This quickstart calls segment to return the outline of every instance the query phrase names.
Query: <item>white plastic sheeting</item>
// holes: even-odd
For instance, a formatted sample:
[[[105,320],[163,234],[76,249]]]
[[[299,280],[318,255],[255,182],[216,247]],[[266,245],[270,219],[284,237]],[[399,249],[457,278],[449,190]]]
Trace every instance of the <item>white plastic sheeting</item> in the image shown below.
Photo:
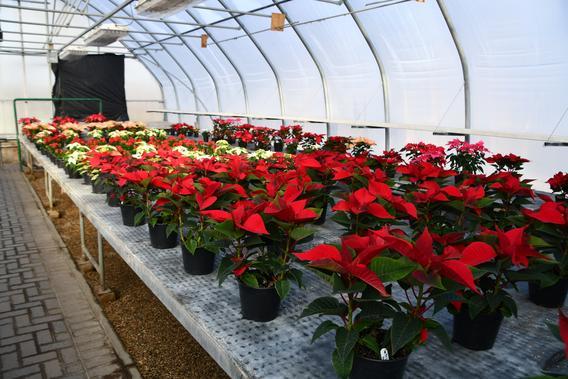
[[[111,20],[116,23],[129,23],[130,30],[175,34],[193,30],[186,37],[131,33],[127,39],[141,41],[124,43],[139,59],[161,84],[166,108],[179,110],[279,115],[363,121],[383,121],[460,128],[465,126],[465,90],[462,66],[455,43],[441,11],[441,4],[447,8],[447,16],[455,26],[455,35],[462,48],[469,73],[472,129],[568,136],[568,119],[558,122],[568,106],[568,44],[568,2],[564,0],[461,0],[393,1],[391,6],[365,6],[372,0],[346,0],[340,5],[314,0],[207,0],[201,6],[248,11],[261,8],[258,14],[286,13],[287,26],[283,32],[270,32],[270,19],[246,15],[232,19],[230,13],[191,8],[170,17],[163,22]],[[528,167],[528,174],[538,179],[540,184],[555,171],[568,169],[566,148],[544,148],[542,143],[492,138],[483,138],[493,151],[518,153],[534,161]],[[450,139],[423,132],[391,130],[391,147],[399,148],[407,142],[421,140],[443,144]],[[382,146],[385,131],[374,129],[353,129],[348,125],[334,125],[330,127],[333,134],[365,135],[374,139]],[[121,0],[92,0],[85,4],[89,13],[106,13],[115,9]],[[204,29],[168,22],[211,23],[234,29],[208,27]],[[209,34],[209,47],[201,49],[199,36],[203,33]],[[133,7],[126,7],[118,16],[134,16]],[[324,124],[310,125],[313,130],[325,131]],[[180,116],[184,121],[194,122],[195,116]],[[199,117],[200,124],[207,125],[208,117]],[[169,120],[177,122],[179,115],[168,115]],[[257,121],[274,127],[275,122]],[[59,0],[55,5],[62,7],[63,1]]]

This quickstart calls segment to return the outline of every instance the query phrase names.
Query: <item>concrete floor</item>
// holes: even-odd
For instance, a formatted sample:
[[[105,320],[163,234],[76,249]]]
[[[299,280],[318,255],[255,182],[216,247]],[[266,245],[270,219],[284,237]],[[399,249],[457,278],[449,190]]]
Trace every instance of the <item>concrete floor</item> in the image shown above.
[[[40,206],[39,201],[15,165],[11,164],[0,167],[0,378],[119,378],[140,377],[137,370],[96,303],[87,284],[73,263],[53,226]]]

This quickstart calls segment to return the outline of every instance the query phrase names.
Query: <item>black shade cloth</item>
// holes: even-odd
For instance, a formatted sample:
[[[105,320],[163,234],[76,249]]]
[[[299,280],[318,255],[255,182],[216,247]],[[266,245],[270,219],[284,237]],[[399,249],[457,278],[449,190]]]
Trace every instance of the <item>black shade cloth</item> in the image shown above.
[[[111,54],[103,54],[99,55],[87,55],[75,60],[61,60],[56,64],[51,65],[56,78],[51,97],[58,98],[100,98],[103,102],[103,114],[109,119],[122,121],[129,120],[128,116],[124,85],[124,56]],[[90,101],[54,101],[55,116],[70,116],[78,119],[82,119],[99,111],[98,102]]]

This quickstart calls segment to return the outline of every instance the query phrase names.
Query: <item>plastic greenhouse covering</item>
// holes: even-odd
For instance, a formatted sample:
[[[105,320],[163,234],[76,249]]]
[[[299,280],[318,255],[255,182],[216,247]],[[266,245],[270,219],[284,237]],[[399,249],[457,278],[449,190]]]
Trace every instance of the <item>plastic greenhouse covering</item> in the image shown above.
[[[127,24],[131,32],[126,41],[121,42],[144,68],[136,67],[136,77],[127,78],[131,99],[138,93],[163,100],[161,104],[142,103],[138,118],[158,116],[143,111],[151,109],[249,114],[253,124],[277,126],[281,121],[261,119],[263,115],[286,116],[289,124],[296,118],[330,121],[329,132],[335,135],[361,135],[376,140],[379,149],[385,148],[385,138],[394,149],[421,140],[442,144],[456,137],[435,135],[430,131],[413,130],[416,125],[444,128],[457,128],[568,139],[567,95],[568,81],[568,3],[564,0],[466,0],[388,1],[354,0],[333,1],[303,0],[207,0],[200,5],[212,8],[252,11],[263,14],[282,13],[286,14],[286,26],[283,32],[270,31],[270,19],[191,7],[159,22],[110,18],[109,22]],[[537,188],[545,189],[544,181],[555,172],[567,168],[567,147],[542,146],[544,141],[478,136],[472,133],[472,141],[483,140],[493,152],[513,152],[532,160],[526,173],[537,180]],[[49,95],[45,59],[27,55],[24,78],[9,68],[22,62],[18,56],[0,55],[0,82],[3,88],[2,100],[23,95],[21,82],[26,79],[27,97],[37,91]],[[57,9],[73,6],[90,14],[107,14],[122,4],[120,0],[52,1]],[[405,124],[403,129],[354,128],[342,122]],[[45,32],[45,26],[2,24],[3,31]],[[2,103],[2,132],[10,133],[9,105]],[[196,116],[165,113],[167,121],[196,122]],[[45,22],[44,14],[22,10],[22,18]],[[81,16],[73,19],[71,25],[93,24],[98,18]],[[15,9],[0,9],[1,19],[15,19],[18,15]],[[135,16],[133,4],[118,12],[114,16]],[[319,122],[305,125],[317,132],[326,132],[326,124]],[[209,37],[208,47],[202,49],[199,38],[205,32]],[[198,116],[200,125],[210,125],[210,117]],[[183,22],[223,26],[200,28]],[[77,35],[79,30],[69,29],[60,34]],[[30,37],[28,41],[44,41],[45,37]],[[70,38],[54,37],[57,42],[68,42]],[[34,114],[34,105],[28,105],[27,113]],[[158,84],[150,88],[151,76]],[[466,111],[466,97],[471,103]]]

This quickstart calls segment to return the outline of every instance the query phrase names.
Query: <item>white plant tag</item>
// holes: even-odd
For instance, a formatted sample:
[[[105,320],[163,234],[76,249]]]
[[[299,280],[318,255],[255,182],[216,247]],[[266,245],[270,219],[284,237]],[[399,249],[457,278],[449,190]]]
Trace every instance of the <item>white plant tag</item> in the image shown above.
[[[382,348],[380,351],[381,360],[389,360],[389,354],[387,349],[386,348]]]

